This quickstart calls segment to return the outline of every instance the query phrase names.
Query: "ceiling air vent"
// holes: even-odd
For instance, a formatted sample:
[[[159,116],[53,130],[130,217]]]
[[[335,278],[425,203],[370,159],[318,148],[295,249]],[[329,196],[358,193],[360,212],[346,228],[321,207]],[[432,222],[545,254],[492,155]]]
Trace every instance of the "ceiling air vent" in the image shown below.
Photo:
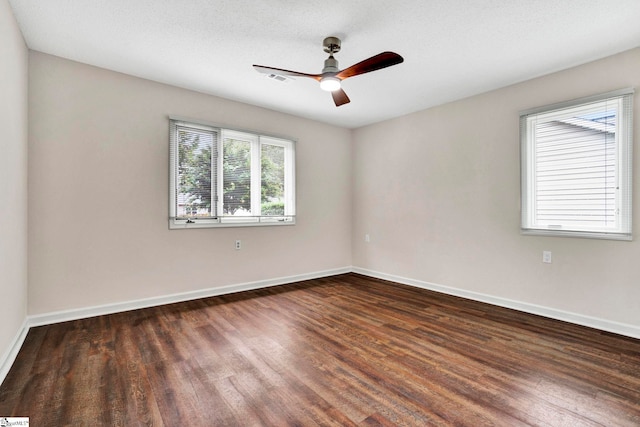
[[[287,83],[294,79],[292,79],[278,74],[270,73],[269,74],[265,74],[265,77],[269,79],[284,83]]]

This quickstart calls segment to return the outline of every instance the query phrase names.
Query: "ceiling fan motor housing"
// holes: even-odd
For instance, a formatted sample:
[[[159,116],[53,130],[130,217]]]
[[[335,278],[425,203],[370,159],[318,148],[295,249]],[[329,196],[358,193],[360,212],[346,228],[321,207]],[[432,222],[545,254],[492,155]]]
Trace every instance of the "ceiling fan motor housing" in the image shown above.
[[[332,55],[324,61],[324,67],[322,71],[322,74],[329,73],[337,73],[340,71],[338,67],[338,62]]]

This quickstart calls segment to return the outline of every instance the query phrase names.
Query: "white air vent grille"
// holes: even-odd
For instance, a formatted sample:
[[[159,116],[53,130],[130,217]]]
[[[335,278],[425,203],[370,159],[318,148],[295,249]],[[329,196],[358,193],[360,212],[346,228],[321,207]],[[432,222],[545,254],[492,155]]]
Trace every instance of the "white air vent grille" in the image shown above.
[[[269,74],[265,74],[265,77],[269,79],[284,83],[287,83],[293,79],[277,74],[271,73]]]

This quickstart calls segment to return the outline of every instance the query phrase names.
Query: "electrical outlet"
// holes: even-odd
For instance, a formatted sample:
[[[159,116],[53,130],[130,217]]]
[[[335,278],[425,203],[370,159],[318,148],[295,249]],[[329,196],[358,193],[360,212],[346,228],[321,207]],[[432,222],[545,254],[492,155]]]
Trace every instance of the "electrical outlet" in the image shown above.
[[[542,259],[543,263],[551,263],[552,261],[552,252],[550,251],[543,251],[543,255]]]
[[[370,236],[369,234],[365,234],[364,241],[368,243],[370,242]]]
[[[241,248],[241,240],[236,240],[235,243],[235,248],[236,250],[240,250]]]

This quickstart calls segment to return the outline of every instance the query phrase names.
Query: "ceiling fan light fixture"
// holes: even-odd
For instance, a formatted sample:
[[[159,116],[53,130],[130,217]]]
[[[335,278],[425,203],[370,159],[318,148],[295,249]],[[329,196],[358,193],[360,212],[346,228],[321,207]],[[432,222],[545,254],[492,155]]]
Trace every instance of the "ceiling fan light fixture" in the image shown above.
[[[320,86],[322,90],[332,92],[337,90],[341,88],[341,82],[339,78],[332,76],[326,76],[328,77],[323,77],[320,81]]]

